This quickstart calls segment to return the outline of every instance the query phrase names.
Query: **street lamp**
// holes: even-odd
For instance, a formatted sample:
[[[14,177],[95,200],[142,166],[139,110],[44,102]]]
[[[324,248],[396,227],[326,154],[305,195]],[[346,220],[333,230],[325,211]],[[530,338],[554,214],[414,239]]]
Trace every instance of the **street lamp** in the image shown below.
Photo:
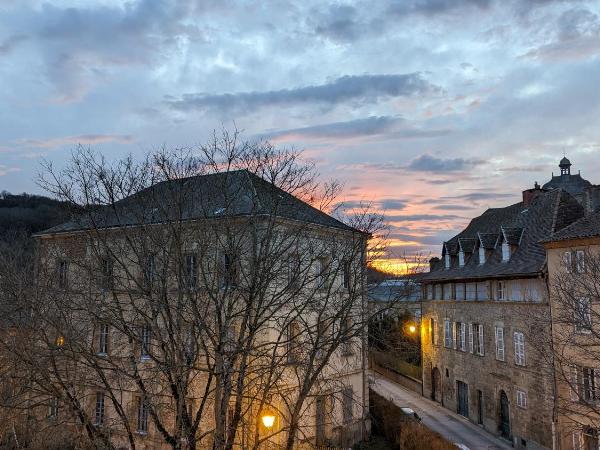
[[[273,426],[275,422],[275,416],[270,414],[266,414],[262,416],[262,422],[265,428],[267,429],[271,429]]]
[[[416,331],[416,326],[412,324],[410,325],[409,325],[408,329],[411,334],[414,334]]]

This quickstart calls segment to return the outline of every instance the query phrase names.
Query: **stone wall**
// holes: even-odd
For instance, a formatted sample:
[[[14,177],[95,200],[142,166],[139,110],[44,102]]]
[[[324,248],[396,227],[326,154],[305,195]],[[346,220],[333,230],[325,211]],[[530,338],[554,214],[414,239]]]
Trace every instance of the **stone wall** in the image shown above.
[[[552,390],[553,382],[550,368],[545,366],[535,350],[535,344],[541,331],[532,326],[540,314],[547,314],[549,306],[545,303],[502,302],[496,301],[425,301],[423,305],[422,350],[423,354],[423,390],[426,397],[432,398],[433,390],[432,381],[434,370],[441,378],[434,398],[448,408],[458,413],[457,381],[467,384],[468,400],[468,418],[494,434],[501,435],[500,397],[503,391],[507,397],[510,422],[510,436],[516,448],[552,448]],[[444,324],[445,319],[455,322],[474,323],[482,324],[484,332],[484,351],[482,356],[470,352],[468,326],[466,351],[445,347]],[[513,335],[515,331],[524,332],[526,361],[525,366],[516,366]],[[504,331],[504,361],[499,361],[496,356],[495,327],[502,327]],[[517,405],[517,390],[527,393],[527,404],[524,408]],[[436,344],[432,344],[431,318],[435,318],[437,333]],[[480,417],[479,390],[482,400]]]

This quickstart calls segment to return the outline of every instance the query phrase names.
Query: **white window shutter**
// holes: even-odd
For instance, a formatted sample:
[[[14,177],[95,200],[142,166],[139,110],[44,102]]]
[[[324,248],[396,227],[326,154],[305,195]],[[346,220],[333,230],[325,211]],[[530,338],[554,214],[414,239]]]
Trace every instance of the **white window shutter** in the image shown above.
[[[581,273],[585,272],[585,254],[583,250],[577,250],[576,253],[576,269],[577,273]]]
[[[480,323],[478,327],[479,339],[479,347],[478,345],[479,354],[483,356],[485,352],[484,351],[484,336],[483,332],[484,332],[482,323],[481,325]]]
[[[569,273],[571,272],[572,264],[572,256],[570,251],[568,251],[563,254],[563,261],[564,267],[567,273]]]
[[[571,400],[574,401],[578,401],[579,398],[578,393],[578,380],[577,367],[572,365],[571,370]]]
[[[504,337],[503,331],[504,331],[502,327],[496,327],[495,329],[496,351],[496,355],[497,359],[503,361],[505,360]]]
[[[469,339],[470,353],[474,353],[474,347],[473,324],[471,323],[469,323]]]

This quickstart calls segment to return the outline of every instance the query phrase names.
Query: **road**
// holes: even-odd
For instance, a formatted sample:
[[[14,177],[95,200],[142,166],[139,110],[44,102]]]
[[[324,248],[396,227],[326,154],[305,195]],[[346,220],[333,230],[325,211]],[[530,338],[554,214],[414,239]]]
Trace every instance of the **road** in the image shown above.
[[[437,432],[451,442],[465,446],[472,450],[486,450],[513,449],[509,444],[492,435],[463,417],[422,396],[399,385],[377,374],[372,372],[370,376],[370,387],[380,395],[390,400],[398,406],[411,407],[422,419],[422,423],[432,430]]]

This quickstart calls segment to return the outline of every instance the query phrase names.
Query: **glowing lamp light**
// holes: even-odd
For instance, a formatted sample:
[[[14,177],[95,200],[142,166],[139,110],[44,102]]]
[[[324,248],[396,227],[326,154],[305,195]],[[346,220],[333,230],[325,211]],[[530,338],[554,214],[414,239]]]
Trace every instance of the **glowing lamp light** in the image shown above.
[[[262,418],[263,426],[264,424],[265,428],[269,429],[273,427],[275,420],[275,416],[273,415],[264,415]]]
[[[56,338],[56,346],[60,347],[64,346],[65,342],[65,340],[64,336],[60,335]]]
[[[410,333],[415,333],[416,329],[416,326],[414,325],[410,325],[409,328],[408,327]]]

